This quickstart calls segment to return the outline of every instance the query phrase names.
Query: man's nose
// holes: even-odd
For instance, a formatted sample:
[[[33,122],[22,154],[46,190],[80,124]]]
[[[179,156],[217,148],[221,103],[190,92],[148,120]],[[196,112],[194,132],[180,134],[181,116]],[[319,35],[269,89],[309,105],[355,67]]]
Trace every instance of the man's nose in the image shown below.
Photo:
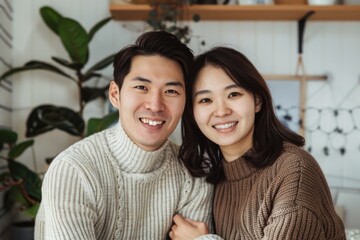
[[[164,101],[162,95],[159,93],[151,93],[153,94],[149,94],[147,97],[145,105],[145,108],[154,112],[158,112],[163,111],[165,107],[164,106]]]

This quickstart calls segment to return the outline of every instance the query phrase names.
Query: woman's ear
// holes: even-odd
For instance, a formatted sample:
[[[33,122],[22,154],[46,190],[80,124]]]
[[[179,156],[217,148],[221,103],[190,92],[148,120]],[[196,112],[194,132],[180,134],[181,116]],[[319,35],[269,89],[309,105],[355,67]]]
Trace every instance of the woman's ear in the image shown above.
[[[261,109],[262,104],[262,100],[259,96],[255,96],[255,111],[256,113],[260,111]]]
[[[111,103],[114,107],[118,109],[120,104],[120,91],[118,85],[114,82],[116,81],[111,81],[109,88],[109,99]]]

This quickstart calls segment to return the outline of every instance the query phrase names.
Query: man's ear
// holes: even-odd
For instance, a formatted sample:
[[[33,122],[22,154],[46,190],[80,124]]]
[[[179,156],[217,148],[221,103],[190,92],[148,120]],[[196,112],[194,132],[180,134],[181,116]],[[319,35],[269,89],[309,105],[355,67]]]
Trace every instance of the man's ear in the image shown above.
[[[259,96],[255,96],[255,111],[256,113],[260,111],[262,106],[262,100]]]
[[[109,99],[111,103],[114,107],[118,109],[118,105],[120,104],[120,90],[118,86],[115,82],[116,81],[111,81],[109,88]]]

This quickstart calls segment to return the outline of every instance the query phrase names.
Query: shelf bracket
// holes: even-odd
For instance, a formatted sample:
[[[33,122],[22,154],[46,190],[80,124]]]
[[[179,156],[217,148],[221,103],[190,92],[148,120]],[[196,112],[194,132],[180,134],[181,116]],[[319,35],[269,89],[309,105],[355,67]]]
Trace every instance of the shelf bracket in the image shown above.
[[[303,37],[305,29],[306,22],[310,16],[311,17],[315,12],[316,11],[309,11],[299,20],[298,21],[298,53],[301,54],[302,54],[303,50]]]

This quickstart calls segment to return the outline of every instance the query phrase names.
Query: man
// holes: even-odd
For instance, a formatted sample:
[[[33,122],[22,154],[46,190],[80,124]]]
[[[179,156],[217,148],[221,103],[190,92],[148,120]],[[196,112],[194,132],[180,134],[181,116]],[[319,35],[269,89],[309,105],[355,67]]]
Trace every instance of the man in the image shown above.
[[[172,224],[172,216],[177,213],[189,218],[210,223],[212,188],[201,178],[193,178],[177,158],[178,147],[167,139],[174,130],[181,117],[185,104],[185,86],[194,57],[190,49],[179,41],[175,36],[166,32],[147,32],[140,36],[134,44],[122,49],[114,58],[114,80],[109,87],[109,98],[113,106],[119,110],[119,124],[112,128],[93,135],[71,146],[57,157],[50,166],[45,176],[42,191],[43,196],[41,206],[36,220],[35,239],[69,239],[73,240],[110,239],[166,239]]]

